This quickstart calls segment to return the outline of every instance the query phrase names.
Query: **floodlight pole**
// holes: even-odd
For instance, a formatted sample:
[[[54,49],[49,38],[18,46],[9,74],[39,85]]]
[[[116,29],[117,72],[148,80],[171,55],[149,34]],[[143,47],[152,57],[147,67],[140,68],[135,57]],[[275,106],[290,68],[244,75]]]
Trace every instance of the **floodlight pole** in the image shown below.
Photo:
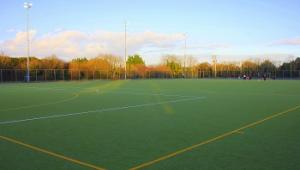
[[[184,34],[185,38],[184,36],[184,77],[186,77],[186,34]]]
[[[32,6],[32,4],[27,2],[24,3],[24,7],[26,10],[26,26],[27,42],[27,65],[26,80],[28,82],[30,82],[30,58],[29,60],[30,54],[30,40],[29,25],[29,10]]]
[[[127,58],[127,21],[125,21],[124,28],[124,62],[125,68],[124,66],[125,69],[124,78],[126,81],[127,77],[127,60],[126,62]]]
[[[184,35],[185,39],[184,50],[184,75],[186,78],[186,54],[187,40],[187,36],[185,32]]]
[[[218,56],[214,55],[213,54],[212,59],[214,66],[214,76],[216,79],[217,75],[217,57]]]

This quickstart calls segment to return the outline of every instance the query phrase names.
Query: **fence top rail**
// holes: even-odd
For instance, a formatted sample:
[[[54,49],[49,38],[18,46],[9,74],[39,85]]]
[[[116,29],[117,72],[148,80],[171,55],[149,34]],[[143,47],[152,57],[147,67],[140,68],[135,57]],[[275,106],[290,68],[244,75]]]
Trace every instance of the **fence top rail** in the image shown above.
[[[116,71],[118,70],[114,70],[108,69],[110,70],[93,69],[90,70],[86,69],[52,69],[31,69],[31,71],[50,71],[48,70],[55,71],[73,71],[90,72],[103,72]],[[264,71],[254,70],[253,71],[247,70],[220,70],[216,72],[224,72],[228,71],[233,72],[264,72]],[[267,72],[300,72],[300,70],[272,70],[270,71],[266,71]],[[25,69],[14,69],[0,68],[0,70],[5,71],[28,71]],[[150,70],[145,70],[145,72],[160,72],[169,73],[173,73],[172,71],[168,71]],[[203,70],[199,69],[198,71],[205,72],[215,72],[213,71]],[[130,72],[137,72],[135,71],[127,71]],[[192,71],[188,71],[186,72],[190,72]],[[125,71],[120,71],[123,72]],[[181,73],[180,71],[179,73]]]
[[[114,71],[112,70],[101,70],[97,69],[99,70],[94,70],[80,69],[81,70],[73,69],[31,69],[31,71],[42,70],[58,70],[73,71],[106,71],[104,72],[109,71]],[[0,68],[0,70],[13,71],[11,70],[26,71],[28,70],[24,69],[4,69]]]

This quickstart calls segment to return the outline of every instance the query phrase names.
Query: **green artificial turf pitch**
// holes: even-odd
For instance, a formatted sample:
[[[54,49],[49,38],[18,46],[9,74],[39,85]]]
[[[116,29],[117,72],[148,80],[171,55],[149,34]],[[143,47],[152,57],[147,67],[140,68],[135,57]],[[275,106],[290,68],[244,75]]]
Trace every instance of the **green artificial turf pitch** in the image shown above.
[[[0,170],[36,169],[51,170],[91,169],[95,168],[117,170],[134,168],[141,169],[179,170],[219,169],[300,169],[300,81],[216,80],[130,80],[126,81],[91,81],[14,84],[0,84]]]

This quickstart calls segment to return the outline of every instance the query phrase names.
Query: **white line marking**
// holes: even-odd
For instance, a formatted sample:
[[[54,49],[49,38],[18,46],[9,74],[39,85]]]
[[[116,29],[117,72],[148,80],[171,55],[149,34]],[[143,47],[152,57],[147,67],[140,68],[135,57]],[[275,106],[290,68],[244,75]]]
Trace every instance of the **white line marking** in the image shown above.
[[[6,111],[15,110],[25,109],[38,107],[50,105],[54,105],[62,103],[73,100],[73,99],[78,97],[79,96],[78,93],[75,93],[72,97],[64,99],[59,101],[53,102],[45,103],[34,105],[30,105],[17,107],[2,109],[0,109],[0,112]],[[155,93],[144,93],[138,92],[133,89],[129,88],[125,88],[123,89],[132,90],[128,92],[112,92],[110,91],[105,93],[116,94],[125,94],[140,95],[157,96],[174,97],[193,98],[197,97],[198,96],[193,96],[175,95],[171,94]],[[27,86],[23,86],[23,87],[35,89],[44,90],[54,90],[65,91],[71,89],[76,89],[81,90],[90,89],[88,88],[73,87],[69,88],[55,88],[43,87]],[[99,88],[98,89],[97,87],[96,92],[99,93]],[[91,91],[90,93],[92,93]],[[135,91],[132,91],[133,90]]]
[[[123,110],[131,108],[143,107],[148,106],[152,106],[164,104],[169,103],[175,103],[189,101],[199,100],[207,98],[204,96],[200,96],[202,97],[197,97],[186,99],[181,99],[165,101],[153,103],[148,103],[136,105],[131,105],[127,106],[117,107],[107,108],[87,111],[74,113],[64,114],[59,114],[48,116],[36,117],[25,119],[16,120],[4,121],[0,122],[0,125],[13,124],[24,122],[32,121],[37,120],[45,119],[58,118],[72,116],[80,115],[85,114],[99,112],[97,113],[113,111]]]
[[[74,94],[70,97],[60,100],[53,102],[44,103],[35,105],[31,105],[16,107],[8,108],[4,109],[0,109],[0,112],[15,110],[26,109],[38,107],[52,105],[54,105],[67,102],[71,101],[77,98],[78,96],[79,98],[79,94],[75,93],[77,94]]]
[[[41,90],[51,90],[56,91],[54,90],[63,91],[73,89],[77,89],[75,90],[80,89],[86,89],[84,88],[77,87],[63,88],[57,88],[43,87],[28,86],[24,86],[25,88],[29,88]]]
[[[152,94],[148,93],[141,93],[145,91],[144,90],[138,89],[138,90],[130,88],[121,88],[124,89],[129,90],[131,91],[123,92],[105,92],[107,93],[124,94],[142,95],[156,96],[160,96],[173,97],[196,97],[198,96],[193,96],[177,95],[172,94],[156,93]],[[67,90],[74,89],[83,90],[87,90],[91,87],[82,87],[84,88],[79,87],[63,88],[54,88],[40,87],[36,87],[30,86],[26,88],[30,88],[36,89],[53,90]],[[101,93],[101,85],[100,88],[97,88],[96,86],[96,90],[100,90]]]
[[[173,94],[155,93],[143,93],[144,91],[132,89],[133,88],[121,88],[124,89],[129,90],[131,91],[123,92],[115,92],[107,91],[106,93],[124,94],[142,95],[156,96],[157,95],[169,97],[198,97],[196,96],[175,95]],[[45,90],[55,90],[64,91],[72,89],[85,90],[87,90],[91,88],[92,87],[82,87],[84,88],[79,87],[61,88],[55,88],[41,87],[37,87],[29,86],[25,88],[29,88]],[[101,93],[101,85],[99,88],[95,87],[96,90],[100,90]],[[92,93],[92,92],[93,91],[89,92]]]
[[[136,92],[130,91],[132,92],[106,92],[108,93],[123,94],[128,94],[137,95],[141,95],[156,96],[160,96],[171,97],[175,97],[190,98],[197,98],[197,96],[187,96],[183,95],[169,94],[159,93],[155,93],[149,94],[151,93],[144,93]]]

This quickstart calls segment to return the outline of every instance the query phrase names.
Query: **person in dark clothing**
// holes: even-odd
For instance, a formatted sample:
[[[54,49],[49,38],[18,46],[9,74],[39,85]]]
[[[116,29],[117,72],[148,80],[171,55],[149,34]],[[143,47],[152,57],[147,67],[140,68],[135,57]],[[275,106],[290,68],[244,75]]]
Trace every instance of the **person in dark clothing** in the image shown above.
[[[266,81],[266,74],[264,74],[263,77],[264,81]]]

